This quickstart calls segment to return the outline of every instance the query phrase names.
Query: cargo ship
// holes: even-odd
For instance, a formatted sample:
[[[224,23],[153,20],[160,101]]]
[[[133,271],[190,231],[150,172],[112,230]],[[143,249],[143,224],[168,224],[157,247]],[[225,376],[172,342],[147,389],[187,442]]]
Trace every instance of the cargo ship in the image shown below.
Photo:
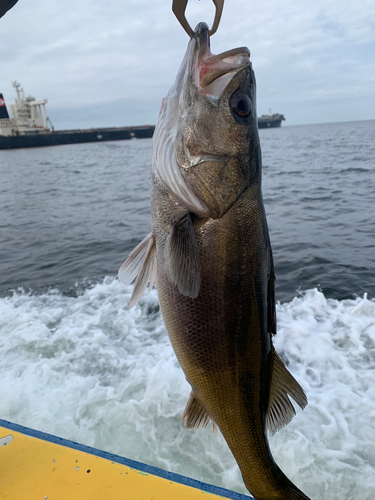
[[[0,149],[8,149],[50,146],[85,143],[147,138],[151,138],[156,127],[152,125],[137,126],[65,130],[55,131],[50,120],[47,115],[45,107],[47,99],[38,100],[31,96],[25,97],[24,92],[19,83],[11,82],[16,91],[17,97],[14,103],[10,107],[10,117],[2,94],[0,92]]]
[[[146,138],[151,138],[156,125],[131,126],[65,130],[55,131],[45,109],[47,99],[38,100],[31,96],[25,97],[24,92],[19,83],[15,81],[11,83],[16,91],[17,97],[14,103],[10,107],[10,116],[3,96],[0,92],[0,150],[33,147],[53,146],[60,145],[97,142],[113,141]],[[272,114],[270,109],[269,114],[258,117],[258,129],[280,127],[282,122],[286,118],[281,114]]]
[[[285,119],[284,115],[278,113],[274,114],[273,115],[270,109],[268,115],[263,115],[258,118],[258,127],[259,129],[281,127],[281,123]]]

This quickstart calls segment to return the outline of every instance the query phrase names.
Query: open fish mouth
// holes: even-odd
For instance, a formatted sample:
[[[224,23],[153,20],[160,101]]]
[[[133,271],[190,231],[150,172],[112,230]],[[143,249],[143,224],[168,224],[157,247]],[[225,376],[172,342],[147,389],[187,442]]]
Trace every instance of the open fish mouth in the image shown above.
[[[211,53],[208,32],[208,26],[201,22],[197,27],[194,34],[197,41],[198,49],[194,64],[194,78],[197,88],[203,93],[219,97],[227,85],[236,73],[250,65],[250,50],[246,47],[241,47],[225,51],[221,54],[215,55]]]
[[[250,61],[249,62],[250,52],[246,47],[240,47],[226,51],[218,55],[214,55],[210,53],[209,57],[202,59],[198,66],[200,87],[203,88],[209,85],[217,79],[226,75],[229,73],[237,72],[249,65]]]

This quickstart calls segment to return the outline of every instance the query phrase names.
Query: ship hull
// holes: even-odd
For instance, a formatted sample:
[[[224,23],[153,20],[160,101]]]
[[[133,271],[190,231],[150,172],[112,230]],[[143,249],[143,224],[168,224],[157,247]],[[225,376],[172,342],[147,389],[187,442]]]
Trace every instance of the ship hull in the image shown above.
[[[56,131],[48,133],[25,134],[5,136],[0,136],[0,150],[7,149],[53,146],[71,144],[100,142],[124,140],[129,140],[135,138],[152,138],[155,126],[141,126],[139,127],[124,127],[105,129],[107,128],[98,129],[78,130]]]
[[[272,120],[262,121],[258,121],[258,127],[259,129],[268,128],[274,128],[281,127],[282,119],[278,119],[280,120]]]

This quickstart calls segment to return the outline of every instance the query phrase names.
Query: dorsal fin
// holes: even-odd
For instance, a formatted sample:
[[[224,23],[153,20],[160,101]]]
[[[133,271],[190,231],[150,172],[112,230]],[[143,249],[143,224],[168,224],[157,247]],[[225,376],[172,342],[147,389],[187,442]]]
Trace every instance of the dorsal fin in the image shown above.
[[[156,247],[155,240],[151,232],[130,254],[128,258],[120,268],[118,274],[119,280],[128,285],[137,277],[134,287],[133,293],[129,303],[129,308],[133,307],[141,298],[149,282],[149,293],[151,290],[156,278],[157,267],[156,258]]]
[[[192,390],[188,401],[182,418],[185,422],[185,424],[188,430],[196,429],[201,428],[205,428],[211,420],[211,429],[213,433],[216,433],[216,425],[212,417],[204,407]]]
[[[273,349],[273,367],[271,379],[270,391],[268,408],[266,418],[266,425],[271,435],[284,426],[288,424],[295,414],[295,410],[288,396],[288,395],[303,409],[307,403],[307,398],[302,388],[287,369],[278,354]]]

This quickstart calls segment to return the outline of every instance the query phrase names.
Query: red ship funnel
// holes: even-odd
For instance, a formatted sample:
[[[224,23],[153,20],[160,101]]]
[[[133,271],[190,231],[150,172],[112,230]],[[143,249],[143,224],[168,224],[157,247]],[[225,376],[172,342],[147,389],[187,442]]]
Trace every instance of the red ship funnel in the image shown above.
[[[9,116],[3,95],[4,94],[0,93],[0,121],[1,119],[5,119],[9,120]]]

